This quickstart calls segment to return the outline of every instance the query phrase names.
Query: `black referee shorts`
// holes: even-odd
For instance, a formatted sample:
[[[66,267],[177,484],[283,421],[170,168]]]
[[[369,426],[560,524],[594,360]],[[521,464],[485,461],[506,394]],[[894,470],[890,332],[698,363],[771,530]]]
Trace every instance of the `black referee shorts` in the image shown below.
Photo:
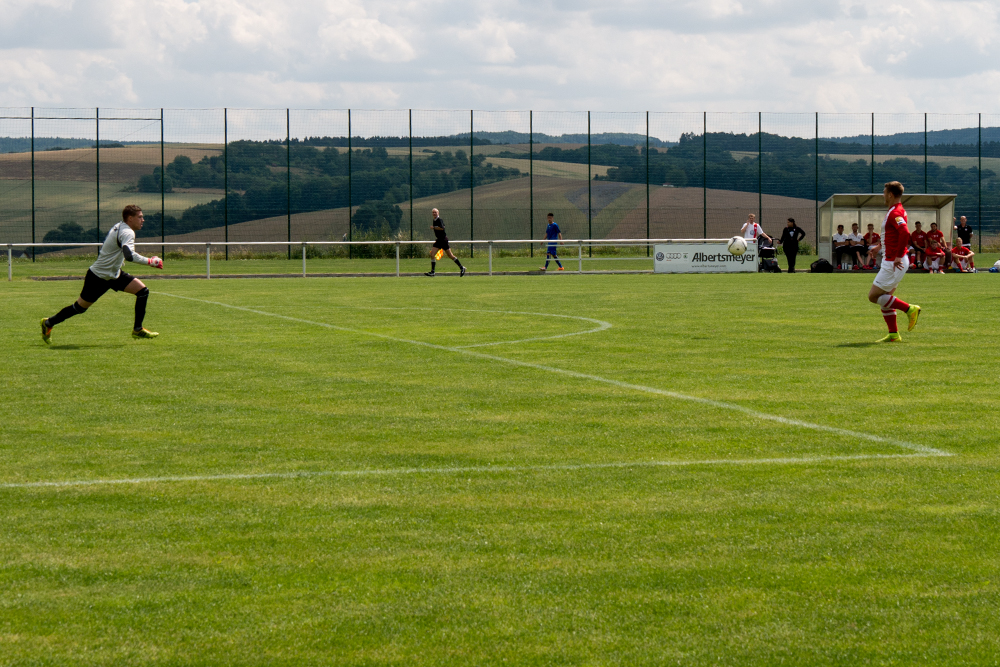
[[[122,291],[133,281],[135,277],[122,270],[117,278],[110,280],[106,280],[99,277],[88,268],[84,281],[84,285],[80,295],[81,299],[90,303],[94,303],[109,290]]]
[[[445,239],[440,239],[436,240],[432,247],[437,248],[443,250],[450,250],[450,244],[448,238],[443,238]]]

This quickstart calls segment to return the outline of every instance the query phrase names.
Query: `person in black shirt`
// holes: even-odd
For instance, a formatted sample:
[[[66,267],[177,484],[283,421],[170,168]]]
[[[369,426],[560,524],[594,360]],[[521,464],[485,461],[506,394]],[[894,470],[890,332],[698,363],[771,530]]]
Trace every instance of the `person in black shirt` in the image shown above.
[[[433,220],[431,228],[434,232],[435,236],[435,243],[432,245],[430,253],[431,259],[431,270],[423,275],[432,276],[436,275],[435,267],[439,252],[445,253],[460,267],[460,277],[465,275],[466,269],[452,252],[450,248],[450,244],[446,233],[443,221],[440,217],[439,210],[435,208],[432,211]]]
[[[795,273],[795,264],[799,241],[805,237],[806,233],[798,226],[793,218],[788,218],[786,227],[782,232],[781,238],[778,242],[783,248],[788,264],[788,273]]]
[[[971,237],[974,232],[968,225],[966,216],[960,216],[959,224],[954,227],[956,235],[961,239],[961,244],[966,247],[971,247]]]

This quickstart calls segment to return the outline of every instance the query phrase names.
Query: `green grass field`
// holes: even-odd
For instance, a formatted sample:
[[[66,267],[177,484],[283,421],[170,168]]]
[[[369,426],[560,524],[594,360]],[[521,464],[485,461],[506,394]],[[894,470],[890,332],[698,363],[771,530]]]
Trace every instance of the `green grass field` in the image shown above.
[[[0,331],[7,351],[5,381],[0,387],[0,591],[0,665],[232,664],[650,664],[994,664],[1000,652],[995,613],[1000,603],[1000,514],[997,277],[908,275],[898,295],[925,308],[918,327],[894,347],[871,344],[885,332],[877,307],[865,301],[871,275],[620,275],[472,277],[461,279],[152,281],[147,326],[162,335],[149,342],[129,338],[133,298],[111,292],[86,313],[57,326],[49,348],[38,336],[38,320],[72,302],[81,283],[16,280],[0,287]]]

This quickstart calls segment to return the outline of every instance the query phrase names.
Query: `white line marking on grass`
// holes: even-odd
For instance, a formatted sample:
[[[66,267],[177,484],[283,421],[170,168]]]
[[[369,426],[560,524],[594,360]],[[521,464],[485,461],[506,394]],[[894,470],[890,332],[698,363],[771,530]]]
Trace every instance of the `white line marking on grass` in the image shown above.
[[[597,324],[596,328],[575,332],[513,340],[492,342],[461,346],[456,346],[450,349],[460,349],[513,344],[571,337],[600,332],[612,328],[611,323],[591,318],[561,314],[515,311],[502,311],[494,310],[449,308],[450,311],[459,312],[482,313],[512,315],[525,315],[529,316],[571,319]],[[439,309],[432,308],[363,306],[356,307],[349,308],[361,310],[407,310],[435,312]],[[163,293],[169,296],[177,296]]]
[[[892,445],[928,456],[953,456],[948,452],[923,445],[831,426],[823,425],[761,412],[738,404],[714,400],[646,386],[629,383],[580,372],[487,354],[459,347],[449,347],[421,341],[407,339],[257,310],[239,306],[162,292],[156,292],[163,295],[294,322],[399,342],[476,357],[482,359],[584,379],[642,393],[652,394],[707,405],[721,409],[739,412],[754,418],[876,443]]]
[[[849,461],[925,458],[928,454],[920,453],[903,454],[873,454],[767,458],[761,459],[715,459],[684,461],[645,461],[543,465],[531,466],[477,466],[430,468],[361,469],[357,470],[219,474],[82,480],[0,483],[0,489],[57,488],[131,485],[215,481],[225,481],[338,477],[361,477],[490,473],[566,472],[585,470],[673,467],[781,465],[794,465]]]

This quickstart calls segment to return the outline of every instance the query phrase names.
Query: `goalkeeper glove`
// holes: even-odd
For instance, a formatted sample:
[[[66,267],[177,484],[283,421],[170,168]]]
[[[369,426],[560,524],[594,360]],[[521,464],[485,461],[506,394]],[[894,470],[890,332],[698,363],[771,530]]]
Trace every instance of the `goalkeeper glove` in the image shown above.
[[[163,269],[163,262],[161,258],[155,256],[147,259],[148,266],[149,265],[159,269]]]

